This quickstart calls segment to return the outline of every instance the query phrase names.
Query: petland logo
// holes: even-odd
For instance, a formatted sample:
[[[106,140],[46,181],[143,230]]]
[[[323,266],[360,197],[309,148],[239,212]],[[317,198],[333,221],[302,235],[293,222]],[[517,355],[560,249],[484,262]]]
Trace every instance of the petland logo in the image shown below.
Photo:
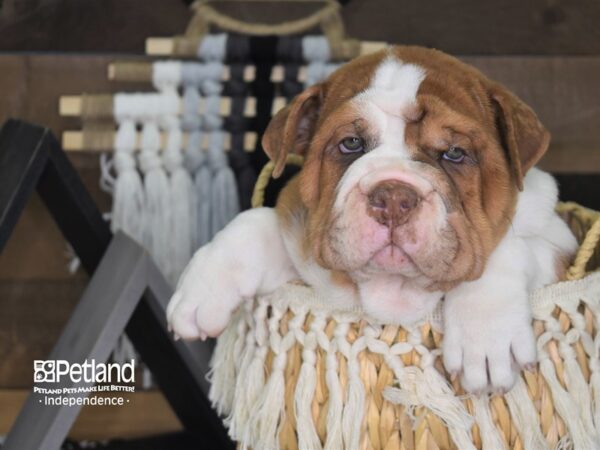
[[[89,383],[135,383],[135,362],[132,358],[131,362],[121,364],[117,363],[96,363],[93,358],[90,362],[86,359],[82,364],[76,363],[71,363],[65,360],[34,360],[34,383],[59,383],[64,377],[68,377],[74,383],[84,382]]]

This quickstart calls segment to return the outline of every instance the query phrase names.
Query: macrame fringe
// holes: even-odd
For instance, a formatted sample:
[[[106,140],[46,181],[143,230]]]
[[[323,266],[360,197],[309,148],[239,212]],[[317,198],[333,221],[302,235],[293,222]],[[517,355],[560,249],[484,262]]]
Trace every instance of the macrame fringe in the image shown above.
[[[511,415],[514,419],[514,424],[520,435],[524,450],[549,450],[547,443],[542,434],[537,410],[529,397],[525,383],[520,377],[514,387],[505,396],[509,409]]]
[[[256,309],[248,311],[252,306],[253,302],[246,302],[246,316],[251,318],[248,324],[249,328],[246,337],[246,349],[242,355],[239,373],[248,374],[244,377],[238,377],[236,381],[234,400],[235,407],[225,421],[229,428],[230,435],[235,441],[248,442],[247,436],[251,410],[256,402],[265,383],[264,367],[267,353],[268,352],[266,319],[268,304],[264,301],[258,301]]]
[[[467,410],[465,399],[457,396],[448,382],[436,368],[441,350],[427,348],[423,342],[424,326],[406,329],[406,340],[390,343],[381,325],[360,322],[365,318],[357,312],[331,312],[309,293],[311,289],[290,284],[269,296],[246,302],[228,331],[221,337],[211,364],[213,368],[211,399],[220,413],[230,414],[225,422],[230,426],[230,434],[244,449],[278,449],[289,436],[290,427],[296,434],[298,449],[320,449],[333,450],[367,448],[374,433],[371,408],[379,408],[372,396],[367,397],[375,382],[363,359],[378,355],[392,373],[397,387],[384,388],[383,399],[391,405],[403,405],[402,416],[412,419],[414,431],[429,427],[426,416],[434,415],[446,426],[447,438],[460,450],[476,449],[470,432],[475,422],[478,426],[483,450],[507,450],[515,438],[512,429],[517,433],[524,450],[550,449],[548,442],[557,442],[555,449],[600,449],[596,433],[597,399],[600,363],[597,359],[599,337],[593,338],[586,327],[593,318],[582,315],[579,296],[574,297],[571,307],[559,304],[552,297],[541,305],[533,304],[534,317],[543,323],[546,331],[538,337],[539,370],[537,382],[551,400],[552,412],[565,424],[562,431],[553,430],[546,438],[542,433],[539,411],[523,378],[519,378],[514,388],[503,397],[510,416],[509,432],[492,411],[490,397],[472,397],[472,416]],[[581,343],[588,359],[591,376],[588,384],[580,371],[574,348]],[[585,295],[586,314],[599,315],[600,281],[596,290]],[[552,314],[558,304],[569,317],[572,328],[566,333]],[[287,355],[296,344],[302,350],[300,366],[290,368]],[[560,382],[550,354],[561,359],[564,368]],[[403,356],[415,352],[419,365],[404,365]],[[290,391],[286,378],[290,370],[298,374],[295,386]],[[400,435],[393,433],[386,444],[396,448]],[[317,392],[326,387],[326,402],[319,403]],[[320,370],[324,370],[325,386],[319,386]],[[327,408],[325,419],[314,407]],[[594,402],[586,398],[586,392],[593,394]],[[285,417],[285,412],[294,413],[294,418]],[[424,445],[428,438],[415,444]],[[323,426],[325,436],[318,434]]]
[[[312,322],[310,331],[304,336],[302,356],[303,363],[302,363],[295,392],[294,401],[294,412],[296,419],[296,426],[298,437],[298,442],[299,448],[319,450],[322,446],[312,416],[312,410],[311,405],[315,392],[317,380],[316,365],[316,355],[317,341],[316,330],[320,329],[324,324],[324,317],[318,317]]]
[[[166,127],[168,133],[166,146],[163,156],[164,165],[170,176],[170,187],[169,192],[171,207],[171,243],[169,256],[171,271],[166,275],[174,286],[191,258],[194,249],[192,240],[195,234],[192,230],[197,218],[197,210],[191,206],[196,204],[195,191],[193,183],[189,173],[183,166],[182,144],[182,132],[176,119]]]
[[[112,231],[122,230],[138,242],[142,242],[143,236],[143,230],[142,213],[145,203],[142,181],[136,167],[136,162],[133,154],[136,146],[136,130],[135,126],[136,110],[136,104],[132,98],[122,94],[116,94],[114,102],[114,113],[119,125],[115,138],[114,166],[116,171],[116,178],[112,181],[113,203],[111,218],[111,227]],[[107,180],[107,176],[102,179]]]
[[[474,416],[476,422],[479,427],[482,444],[482,450],[507,450],[497,428],[493,422],[489,405],[489,398],[485,395],[472,398],[474,409]]]
[[[161,145],[159,128],[155,117],[147,114],[143,123],[141,143],[141,151],[139,155],[140,168],[144,174],[145,207],[141,216],[144,224],[143,241],[144,246],[148,249],[158,266],[165,275],[171,273],[171,267],[169,255],[170,251],[170,225],[171,209],[169,181],[163,167],[159,151]]]

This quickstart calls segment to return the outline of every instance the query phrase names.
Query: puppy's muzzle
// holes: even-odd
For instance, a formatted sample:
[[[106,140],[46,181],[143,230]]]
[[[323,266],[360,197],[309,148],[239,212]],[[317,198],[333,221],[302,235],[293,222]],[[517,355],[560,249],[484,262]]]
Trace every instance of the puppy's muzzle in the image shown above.
[[[379,183],[367,194],[368,203],[367,208],[367,214],[379,223],[392,229],[407,222],[413,212],[417,207],[421,199],[418,193],[409,185],[399,181],[393,180],[387,180]]]

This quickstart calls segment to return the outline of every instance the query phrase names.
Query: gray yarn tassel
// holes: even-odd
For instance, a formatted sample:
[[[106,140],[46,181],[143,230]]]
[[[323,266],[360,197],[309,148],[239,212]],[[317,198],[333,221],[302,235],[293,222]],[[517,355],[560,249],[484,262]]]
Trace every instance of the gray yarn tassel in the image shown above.
[[[339,64],[329,63],[331,55],[329,43],[326,37],[322,36],[305,36],[302,40],[302,47],[303,57],[308,64],[306,78],[304,84],[306,88],[323,80],[339,67]]]
[[[200,131],[194,131],[189,136],[188,143],[185,154],[186,158],[186,166],[194,175],[194,182],[196,194],[196,203],[195,207],[197,212],[196,232],[195,234],[196,238],[195,245],[197,249],[210,241],[212,237],[211,228],[211,201],[212,179],[212,173],[208,165],[208,160],[207,153],[201,149],[202,139],[202,135]]]
[[[211,231],[213,236],[232,220],[236,216],[239,211],[239,202],[235,177],[228,163],[224,150],[224,134],[220,131],[216,131],[211,134],[209,141],[208,152],[209,163],[213,173],[211,197],[212,216],[211,225]]]

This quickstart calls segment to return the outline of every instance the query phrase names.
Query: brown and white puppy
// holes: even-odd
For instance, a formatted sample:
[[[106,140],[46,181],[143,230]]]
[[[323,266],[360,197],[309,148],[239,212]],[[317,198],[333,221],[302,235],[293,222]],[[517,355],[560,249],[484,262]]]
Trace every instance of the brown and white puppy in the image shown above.
[[[510,389],[514,379],[514,367],[535,363],[536,352],[527,293],[554,280],[576,247],[575,238],[554,211],[558,193],[553,178],[533,167],[548,147],[549,135],[528,106],[478,71],[439,51],[416,47],[396,47],[354,60],[333,73],[325,82],[307,89],[274,117],[263,138],[263,146],[276,165],[275,175],[281,174],[288,152],[305,155],[303,170],[282,191],[275,209],[261,208],[241,214],[209,244],[198,251],[185,272],[168,309],[168,319],[176,334],[184,338],[216,336],[225,328],[231,313],[243,299],[273,291],[285,282],[299,278],[330,299],[333,305],[360,304],[370,316],[387,323],[407,324],[422,320],[444,297],[444,361],[448,371],[461,374],[464,388],[471,391]]]

